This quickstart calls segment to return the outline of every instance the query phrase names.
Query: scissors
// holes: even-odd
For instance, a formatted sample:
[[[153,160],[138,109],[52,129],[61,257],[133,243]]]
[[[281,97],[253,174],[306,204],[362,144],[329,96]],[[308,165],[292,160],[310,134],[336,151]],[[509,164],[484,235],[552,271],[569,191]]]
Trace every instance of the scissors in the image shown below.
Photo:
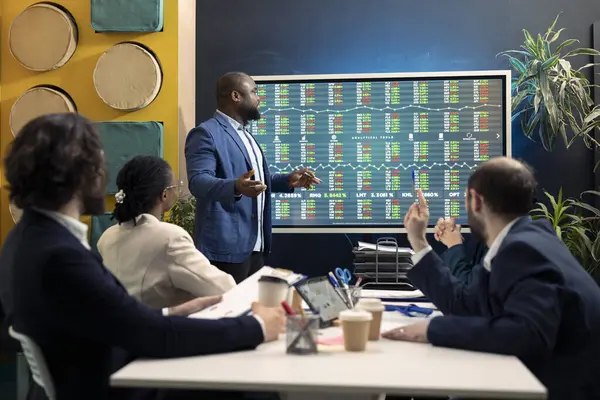
[[[335,274],[342,284],[342,285],[347,287],[352,277],[352,276],[351,272],[347,269],[342,269],[338,267],[338,268],[335,269]]]

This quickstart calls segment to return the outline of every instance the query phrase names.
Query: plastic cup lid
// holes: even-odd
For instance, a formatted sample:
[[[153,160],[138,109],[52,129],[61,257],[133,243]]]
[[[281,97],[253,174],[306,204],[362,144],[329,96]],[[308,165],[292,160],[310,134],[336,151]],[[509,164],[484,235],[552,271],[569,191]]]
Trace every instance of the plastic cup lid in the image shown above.
[[[358,309],[375,312],[380,311],[384,311],[385,307],[380,299],[372,298],[364,298],[359,300],[355,307]]]
[[[345,310],[339,313],[339,319],[342,321],[354,321],[358,322],[367,321],[372,321],[372,316],[370,312],[361,310]]]
[[[288,282],[284,279],[274,276],[268,275],[264,275],[259,278],[259,282],[262,282],[275,283],[288,285]]]

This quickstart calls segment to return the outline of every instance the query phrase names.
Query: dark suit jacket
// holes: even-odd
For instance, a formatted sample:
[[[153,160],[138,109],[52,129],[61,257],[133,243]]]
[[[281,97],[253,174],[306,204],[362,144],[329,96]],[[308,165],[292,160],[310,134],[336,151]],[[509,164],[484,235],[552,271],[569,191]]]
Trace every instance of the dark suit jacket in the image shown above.
[[[86,249],[66,228],[51,218],[31,210],[25,210],[21,220],[9,234],[0,254],[0,298],[9,322],[18,331],[30,336],[40,345],[55,384],[58,399],[109,399],[109,376],[112,372],[111,357],[113,348],[122,349],[136,357],[165,358],[199,355],[256,348],[264,339],[260,324],[251,316],[218,320],[203,320],[178,317],[163,317],[161,311],[148,308],[131,297],[103,265],[99,256]]]
[[[445,264],[454,276],[465,283],[469,283],[472,279],[475,271],[482,267],[481,263],[488,249],[484,243],[477,241],[471,240],[471,242],[457,245],[450,247],[440,255]]]
[[[242,140],[226,118],[216,112],[214,117],[204,122],[190,132],[186,138],[185,151],[187,173],[190,192],[197,199],[194,237],[194,241],[198,249],[211,261],[239,263],[244,261],[252,252],[258,235],[257,212],[257,199],[244,196],[235,197],[235,181],[243,174],[252,169],[250,158]],[[263,167],[266,187],[263,219],[264,253],[269,254],[271,247],[271,192],[294,192],[288,185],[288,174],[270,174],[268,164],[263,152]]]
[[[600,370],[600,289],[561,242],[546,221],[532,221],[527,216],[517,221],[504,239],[491,265],[491,273],[483,267],[472,283],[467,285],[455,278],[434,252],[429,252],[407,275],[445,315],[431,320],[427,333],[429,341],[434,345],[517,356],[549,390],[549,398],[571,400],[600,399],[600,380],[597,375]]]

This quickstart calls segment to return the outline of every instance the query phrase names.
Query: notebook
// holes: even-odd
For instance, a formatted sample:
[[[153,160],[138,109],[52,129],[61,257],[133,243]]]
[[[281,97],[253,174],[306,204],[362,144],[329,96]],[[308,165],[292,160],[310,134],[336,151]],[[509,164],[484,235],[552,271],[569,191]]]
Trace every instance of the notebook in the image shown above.
[[[190,315],[190,318],[215,319],[226,317],[237,317],[248,313],[251,309],[251,304],[258,299],[258,281],[261,276],[266,275],[275,276],[286,280],[290,286],[307,277],[293,272],[292,271],[265,266],[223,295],[223,299],[220,303],[194,314]]]

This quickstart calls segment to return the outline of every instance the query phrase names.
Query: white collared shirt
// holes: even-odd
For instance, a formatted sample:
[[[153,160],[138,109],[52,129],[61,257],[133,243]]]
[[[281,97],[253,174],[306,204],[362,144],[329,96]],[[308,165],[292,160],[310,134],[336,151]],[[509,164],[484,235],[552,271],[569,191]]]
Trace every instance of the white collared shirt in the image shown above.
[[[496,255],[503,241],[512,227],[522,216],[513,220],[506,225],[499,233],[494,240],[492,244],[484,257],[483,261],[483,265],[486,270],[491,271],[491,262]],[[432,246],[427,246],[427,247],[418,252],[411,257],[414,266],[426,255],[432,250]]]
[[[256,179],[262,181],[266,186],[265,175],[263,167],[263,157],[262,152],[258,144],[252,135],[237,121],[219,110],[217,110],[217,113],[226,118],[231,126],[236,132],[244,144],[246,150],[250,158],[252,168],[255,172]],[[257,196],[257,239],[253,251],[261,252],[263,249],[263,223],[265,200],[265,192],[263,192]]]
[[[486,270],[491,271],[491,263],[493,259],[496,255],[503,241],[512,227],[521,217],[520,217],[513,220],[506,225],[498,234],[492,243],[483,260],[483,265]]]

